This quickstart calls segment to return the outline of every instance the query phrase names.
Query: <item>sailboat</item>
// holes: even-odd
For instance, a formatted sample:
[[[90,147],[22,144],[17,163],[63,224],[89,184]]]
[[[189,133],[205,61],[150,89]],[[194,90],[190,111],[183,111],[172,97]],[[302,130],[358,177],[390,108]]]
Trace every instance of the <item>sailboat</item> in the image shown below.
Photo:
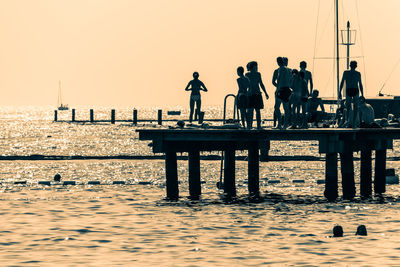
[[[374,109],[376,118],[388,118],[389,114],[393,114],[396,118],[400,117],[400,96],[384,95],[381,92],[383,87],[379,92],[378,97],[366,97],[366,102],[370,104]],[[340,59],[339,46],[340,48],[339,35],[339,0],[334,0],[335,12],[334,19],[335,17],[335,28],[334,35],[335,43],[336,75],[337,95],[337,99],[327,98],[323,99],[323,104],[336,104],[338,107],[340,102],[339,96],[340,84],[340,65],[339,63]],[[341,31],[347,34],[347,43],[342,42],[342,45],[347,45],[347,68],[349,64],[349,45],[351,45],[349,34],[349,22],[347,22],[347,31]]]
[[[61,86],[61,81],[59,81],[58,99],[58,104],[57,102],[58,110],[68,110],[69,108],[67,104],[62,104]]]

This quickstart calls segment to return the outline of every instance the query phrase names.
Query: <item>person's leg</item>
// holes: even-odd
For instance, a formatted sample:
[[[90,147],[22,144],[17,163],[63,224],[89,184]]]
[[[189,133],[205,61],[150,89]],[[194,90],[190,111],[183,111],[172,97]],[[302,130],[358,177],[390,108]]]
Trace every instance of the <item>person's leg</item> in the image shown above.
[[[274,113],[276,117],[276,119],[278,123],[277,128],[281,127],[281,117],[280,106],[282,101],[277,97],[275,98]]]
[[[190,99],[190,109],[189,122],[192,123],[193,117],[194,108],[194,104],[195,104],[193,99],[191,97]]]
[[[304,102],[303,101],[301,105],[302,113],[302,126],[300,127],[305,128],[307,123],[306,108],[306,103]]]
[[[359,111],[359,94],[357,94],[357,95],[353,97],[353,106],[354,104],[353,111],[353,125],[352,123],[353,128],[356,128],[360,126]]]
[[[197,115],[195,117],[196,119],[194,120],[198,120],[200,118],[201,106],[201,99],[198,99],[196,102],[196,109]]]
[[[344,127],[345,125],[345,127],[351,123],[351,110],[352,98],[346,95],[345,106],[346,110],[345,115],[346,113],[346,121]]]
[[[261,129],[261,114],[260,109],[255,109],[256,113],[257,127],[257,129]]]
[[[252,128],[253,118],[254,108],[249,108],[247,111],[247,129],[251,129]]]
[[[290,122],[290,107],[289,102],[283,102],[284,112],[285,117],[284,120],[284,128],[287,128],[289,126]]]
[[[241,108],[239,109],[240,111],[242,126],[245,127],[246,127],[246,124],[245,124],[247,117],[246,110],[245,108]]]

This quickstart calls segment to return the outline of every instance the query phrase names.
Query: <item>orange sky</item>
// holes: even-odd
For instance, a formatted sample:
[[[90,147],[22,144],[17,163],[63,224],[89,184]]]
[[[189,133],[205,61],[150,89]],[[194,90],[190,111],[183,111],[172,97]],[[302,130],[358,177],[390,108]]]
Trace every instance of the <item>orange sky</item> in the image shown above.
[[[236,68],[252,60],[257,60],[268,92],[272,93],[271,77],[276,65],[275,60],[276,56],[288,56],[289,67],[296,68],[300,60],[307,60],[310,70],[314,69],[315,88],[320,89],[322,96],[333,96],[333,85],[332,79],[333,61],[320,59],[313,62],[315,36],[317,36],[316,57],[333,57],[333,0],[251,0],[247,1],[229,0],[148,0],[144,1],[134,0],[0,0],[0,86],[2,94],[0,105],[56,105],[58,80],[62,81],[64,102],[71,105],[144,106],[160,106],[187,105],[189,94],[183,90],[195,70],[210,91],[203,94],[203,105],[222,105],[224,95],[237,92],[236,79]],[[400,58],[398,50],[400,39],[399,0],[343,0],[340,5],[341,11],[340,20],[342,29],[348,19],[358,31],[357,45],[351,49],[354,56],[365,56],[359,59],[359,69],[366,78],[367,95],[375,96]],[[384,93],[400,94],[400,65],[385,85]],[[316,29],[317,13],[319,21]],[[357,17],[356,2],[359,8]]]

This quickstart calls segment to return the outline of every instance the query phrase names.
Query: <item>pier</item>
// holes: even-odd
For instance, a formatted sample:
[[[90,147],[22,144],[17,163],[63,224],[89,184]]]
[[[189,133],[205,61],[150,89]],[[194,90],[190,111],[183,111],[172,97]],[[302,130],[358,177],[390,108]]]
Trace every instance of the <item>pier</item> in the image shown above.
[[[273,129],[252,130],[236,129],[138,129],[140,140],[152,140],[154,153],[165,153],[166,183],[167,199],[179,199],[179,194],[177,168],[177,152],[188,152],[189,170],[189,195],[191,199],[199,199],[201,192],[200,151],[224,151],[224,194],[228,197],[236,197],[235,174],[235,150],[248,150],[248,191],[250,197],[259,197],[260,193],[259,184],[259,173],[260,151],[269,149],[270,140],[316,140],[319,144],[319,152],[325,155],[325,185],[324,196],[330,201],[334,201],[339,197],[338,186],[338,158],[340,158],[340,168],[342,179],[342,198],[352,200],[356,195],[354,176],[354,165],[353,152],[361,152],[360,185],[360,194],[362,198],[371,198],[373,189],[376,196],[386,192],[386,149],[393,149],[393,139],[400,139],[400,129],[396,128],[368,129],[352,129],[324,128],[283,130]],[[375,150],[375,167],[373,185],[372,189],[372,154]]]

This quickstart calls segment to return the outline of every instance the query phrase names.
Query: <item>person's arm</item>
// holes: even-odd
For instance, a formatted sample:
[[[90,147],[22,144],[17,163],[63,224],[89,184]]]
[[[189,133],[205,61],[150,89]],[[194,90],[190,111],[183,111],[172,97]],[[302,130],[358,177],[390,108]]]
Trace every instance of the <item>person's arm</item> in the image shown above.
[[[272,80],[272,84],[276,87],[278,86],[277,82],[278,76],[278,72],[276,69],[273,74]]]
[[[359,80],[359,84],[361,95],[364,96],[363,91],[363,87],[361,79],[361,75],[360,73]]]
[[[341,83],[340,82],[339,96],[338,96],[340,100],[342,97],[342,89],[344,85],[345,77],[345,73],[343,73]]]
[[[201,84],[200,89],[206,92],[208,91],[208,90],[202,81]]]
[[[313,88],[313,84],[312,73],[310,72],[309,71],[310,75],[310,81],[309,79],[310,85],[310,90],[309,95],[313,94],[312,93]]]
[[[264,85],[262,81],[261,74],[259,78],[259,83],[261,88],[264,92],[266,96],[266,99],[269,99],[269,95],[268,95]]]
[[[186,87],[185,90],[185,91],[189,91],[192,90],[188,88],[191,86],[191,80]]]
[[[321,107],[321,111],[324,112],[325,112],[324,106],[322,100],[323,99],[319,99],[319,106]]]

